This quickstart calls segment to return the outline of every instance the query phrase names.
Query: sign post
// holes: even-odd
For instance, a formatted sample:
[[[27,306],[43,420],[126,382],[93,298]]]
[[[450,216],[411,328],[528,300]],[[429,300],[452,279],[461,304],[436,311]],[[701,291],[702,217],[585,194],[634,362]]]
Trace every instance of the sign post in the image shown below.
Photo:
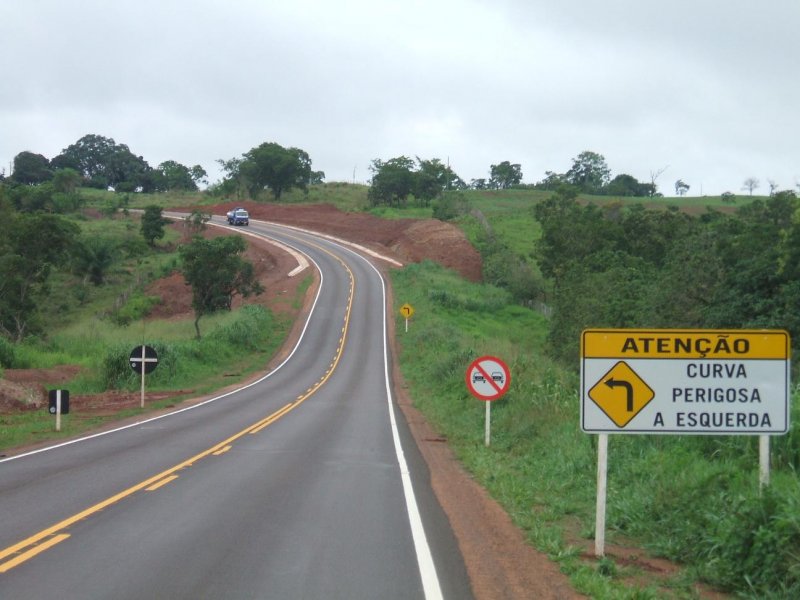
[[[135,347],[132,351],[129,358],[131,368],[136,372],[141,374],[141,398],[140,407],[144,409],[145,385],[145,374],[153,372],[158,364],[158,357],[155,349],[149,346],[143,345],[140,347]]]
[[[408,333],[408,328],[409,320],[413,315],[415,311],[412,305],[405,303],[400,308],[400,314],[404,317],[405,321],[405,332]]]
[[[789,429],[790,401],[790,340],[787,332],[778,330],[642,330],[636,329],[602,330],[584,330],[581,341],[581,427],[584,432],[600,434],[598,449],[598,491],[595,553],[603,556],[605,513],[607,434],[756,435],[760,436],[759,485],[763,487],[769,483],[769,436],[786,434]]]
[[[467,368],[465,377],[468,390],[477,398],[486,402],[485,415],[485,447],[490,445],[491,402],[503,396],[508,390],[511,380],[509,367],[501,359],[491,356],[483,356],[473,361]]]

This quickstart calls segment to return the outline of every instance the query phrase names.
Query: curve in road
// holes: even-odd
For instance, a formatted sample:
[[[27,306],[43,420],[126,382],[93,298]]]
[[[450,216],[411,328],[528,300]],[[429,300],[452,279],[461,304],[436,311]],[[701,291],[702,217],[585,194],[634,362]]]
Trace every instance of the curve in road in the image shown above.
[[[364,257],[332,241],[276,226],[253,222],[251,232],[278,240],[309,257],[322,279],[299,342],[279,368],[250,385],[193,407],[107,433],[0,461],[0,513],[7,515],[0,524],[0,589],[14,597],[157,597],[404,598],[471,597],[469,583],[454,537],[429,485],[427,470],[402,420],[396,419],[388,363],[385,284],[378,270]]]

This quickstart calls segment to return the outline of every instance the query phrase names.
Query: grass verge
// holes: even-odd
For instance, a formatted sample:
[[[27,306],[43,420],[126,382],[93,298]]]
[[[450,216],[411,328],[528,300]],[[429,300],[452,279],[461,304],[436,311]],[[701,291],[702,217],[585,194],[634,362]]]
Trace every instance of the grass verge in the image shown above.
[[[409,303],[416,309],[407,334],[398,334],[400,364],[416,406],[443,436],[475,479],[499,501],[535,547],[547,553],[570,577],[577,590],[594,598],[699,598],[698,581],[746,598],[800,598],[800,485],[797,479],[797,440],[790,435],[775,441],[772,484],[766,493],[759,495],[757,440],[749,437],[613,436],[610,442],[607,538],[609,544],[629,545],[681,564],[683,570],[668,576],[658,575],[610,557],[599,561],[585,556],[594,534],[596,438],[579,431],[578,374],[549,361],[543,353],[547,322],[540,314],[512,305],[506,292],[488,285],[472,284],[429,262],[392,272],[396,303]],[[484,404],[469,395],[463,379],[468,364],[480,355],[495,355],[509,363],[513,377],[509,392],[492,406],[491,446],[484,446]],[[799,418],[796,392],[794,416]]]
[[[17,360],[36,367],[47,367],[66,364],[83,366],[80,373],[73,381],[45,386],[71,390],[70,395],[95,394],[111,390],[134,392],[139,389],[140,379],[130,368],[128,359],[132,348],[144,342],[154,347],[159,354],[159,366],[147,379],[147,393],[174,393],[167,399],[147,402],[145,409],[134,408],[106,416],[82,416],[73,412],[63,417],[61,432],[54,432],[54,418],[45,410],[0,415],[0,450],[51,440],[71,437],[91,430],[110,421],[168,407],[188,398],[213,392],[264,368],[284,342],[292,324],[289,319],[279,319],[260,305],[247,305],[235,311],[206,318],[204,322],[205,335],[199,341],[193,337],[192,321],[148,321],[145,331],[132,327],[121,327],[107,321],[94,321],[90,327],[76,325],[61,332],[46,343],[33,341],[17,348]]]

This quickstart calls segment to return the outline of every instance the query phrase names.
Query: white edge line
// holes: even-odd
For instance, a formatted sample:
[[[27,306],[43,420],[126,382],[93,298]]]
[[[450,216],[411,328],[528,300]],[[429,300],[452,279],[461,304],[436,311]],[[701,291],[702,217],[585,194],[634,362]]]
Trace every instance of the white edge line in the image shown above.
[[[293,277],[300,273],[309,267],[309,263],[305,256],[290,246],[276,240],[264,237],[246,230],[242,230],[230,225],[209,221],[208,224],[217,227],[234,231],[242,235],[250,236],[269,243],[289,254],[297,261],[298,265],[288,273],[288,277]],[[269,225],[272,223],[252,220],[255,222],[264,223]]]
[[[267,221],[255,221],[267,224],[296,230],[308,234],[332,241],[343,246],[350,246],[365,254],[387,262],[398,267],[404,267],[403,263],[361,245],[339,238],[323,233],[306,229],[300,227]]]
[[[389,372],[387,328],[386,288],[383,276],[371,262],[362,256],[355,254],[366,262],[377,274],[381,282],[383,302],[383,329],[384,365],[386,392],[393,439],[401,476],[411,530],[416,552],[421,579],[426,600],[438,600],[443,598],[439,580],[415,495],[409,469],[405,457],[397,426]]]
[[[320,296],[324,281],[324,277],[318,264],[310,256],[305,255],[315,266],[320,276],[320,284],[309,314],[299,338],[291,352],[280,364],[271,371],[258,379],[246,385],[231,391],[196,404],[161,415],[102,432],[78,438],[17,455],[0,459],[0,464],[42,453],[115,433],[139,426],[195,409],[245,390],[269,378],[285,365],[293,356],[302,342]]]

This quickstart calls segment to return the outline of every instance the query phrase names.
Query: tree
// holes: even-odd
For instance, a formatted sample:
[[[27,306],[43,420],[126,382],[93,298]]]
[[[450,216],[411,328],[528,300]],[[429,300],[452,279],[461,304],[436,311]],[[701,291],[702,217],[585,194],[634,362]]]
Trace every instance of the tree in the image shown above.
[[[662,196],[657,191],[657,186],[656,182],[659,177],[669,168],[669,165],[661,168],[654,171],[650,170],[650,175],[652,190],[652,196]]]
[[[373,174],[371,185],[368,192],[368,198],[373,206],[384,204],[395,207],[405,206],[408,196],[414,192],[416,182],[413,170],[415,161],[407,157],[399,156],[384,162],[378,159],[373,160],[370,170]]]
[[[200,234],[207,229],[207,224],[211,219],[212,215],[204,213],[198,210],[194,210],[191,214],[185,217],[184,222],[185,231],[189,239]]]
[[[522,177],[521,164],[512,164],[508,161],[504,161],[498,164],[494,164],[490,166],[490,175],[489,186],[494,189],[507,189],[513,186],[521,183]]]
[[[116,143],[113,139],[94,134],[84,136],[64,150],[50,162],[53,169],[70,168],[74,169],[87,179],[89,186],[103,188],[109,185],[128,187],[131,191],[140,185],[146,191],[153,191],[148,175],[152,170],[143,158],[135,156],[126,145]]]
[[[677,195],[682,196],[686,194],[690,188],[690,185],[686,183],[679,179],[675,183],[675,191]]]
[[[7,208],[1,210],[0,227],[0,332],[20,342],[26,334],[38,329],[37,318],[39,302],[47,291],[47,282],[53,268],[66,263],[70,258],[74,242],[79,232],[78,226],[58,216],[43,214],[31,214],[20,218]]]
[[[104,283],[106,273],[113,263],[117,250],[117,243],[113,238],[101,237],[92,235],[78,241],[74,252],[73,265],[74,271],[86,277],[93,285],[98,286]]]
[[[470,188],[477,190],[483,190],[488,189],[488,184],[486,178],[479,178],[477,179],[472,179],[470,183]]]
[[[584,151],[574,158],[572,166],[567,172],[564,177],[566,182],[576,187],[582,192],[594,194],[602,193],[603,188],[608,184],[610,177],[610,170],[607,165],[604,157],[600,154],[590,151]]]
[[[779,187],[778,183],[773,180],[768,180],[768,184],[770,189],[769,195],[774,196],[778,191],[778,187]]]
[[[653,195],[654,189],[651,184],[642,183],[632,176],[625,174],[620,174],[613,178],[607,185],[605,190],[606,194],[612,196],[635,197],[641,197],[645,196],[650,197]]]
[[[165,236],[164,226],[168,221],[163,218],[161,207],[156,205],[150,205],[145,208],[141,222],[141,231],[142,235],[149,246],[153,247],[156,240],[161,239]]]
[[[414,173],[415,181],[413,193],[417,201],[424,206],[429,206],[432,200],[439,198],[444,191],[455,189],[464,189],[466,186],[459,176],[449,166],[444,164],[437,158],[428,160],[417,158],[417,169]]]
[[[159,178],[160,188],[167,191],[177,190],[194,191],[198,189],[196,177],[202,177],[206,176],[205,170],[198,166],[192,168],[200,170],[193,174],[192,169],[172,160],[160,163],[156,169],[157,177]]]
[[[132,192],[139,188],[146,192],[156,192],[152,179],[152,169],[143,157],[134,155],[126,145],[122,144],[117,146],[107,159],[105,177],[109,185],[116,187],[118,191]]]
[[[54,168],[62,168],[66,167],[73,168],[88,180],[94,180],[105,175],[108,157],[112,154],[116,145],[113,139],[94,134],[88,134],[66,148],[57,156],[52,161]]]
[[[193,166],[189,169],[191,177],[195,184],[196,185],[201,184],[205,185],[207,182],[208,174],[202,166],[198,164]]]
[[[75,169],[69,168],[62,168],[54,172],[53,179],[53,183],[54,189],[58,192],[68,194],[74,193],[80,184],[82,179],[80,174]]]
[[[305,151],[297,148],[285,148],[274,142],[268,142],[254,148],[244,155],[242,162],[238,164],[237,175],[241,175],[247,183],[250,194],[255,199],[263,189],[269,189],[272,193],[275,200],[279,201],[282,194],[294,188],[298,188],[305,191],[311,178],[311,159]]]
[[[542,234],[537,243],[537,261],[541,271],[545,276],[553,279],[556,287],[571,263],[582,264],[603,250],[614,250],[619,225],[604,220],[599,209],[594,205],[581,206],[577,201],[578,190],[574,187],[564,184],[550,198],[535,205],[533,209],[535,217],[542,227]]]
[[[181,246],[179,251],[182,259],[182,272],[187,283],[192,289],[192,304],[195,314],[195,327],[197,338],[201,337],[199,323],[201,317],[218,311],[231,309],[233,297],[237,294],[246,297],[263,292],[263,287],[255,278],[253,265],[241,257],[247,246],[241,236],[223,236],[207,240],[198,236],[193,239],[191,243]]]
[[[564,175],[556,173],[552,171],[545,171],[545,178],[536,184],[537,188],[550,191],[554,191],[562,185],[566,183]]]
[[[760,186],[760,183],[758,179],[753,177],[750,177],[745,180],[743,184],[742,189],[748,191],[750,196],[752,196],[754,190]]]
[[[50,180],[53,176],[48,159],[42,155],[24,151],[15,156],[13,162],[13,171],[11,176],[11,180],[25,184],[38,184]]]
[[[243,158],[235,157],[228,160],[220,159],[215,160],[225,174],[222,181],[212,186],[212,191],[217,194],[225,196],[235,194],[238,199],[241,199],[245,194],[249,186],[244,174],[242,174],[240,168],[244,160]]]

